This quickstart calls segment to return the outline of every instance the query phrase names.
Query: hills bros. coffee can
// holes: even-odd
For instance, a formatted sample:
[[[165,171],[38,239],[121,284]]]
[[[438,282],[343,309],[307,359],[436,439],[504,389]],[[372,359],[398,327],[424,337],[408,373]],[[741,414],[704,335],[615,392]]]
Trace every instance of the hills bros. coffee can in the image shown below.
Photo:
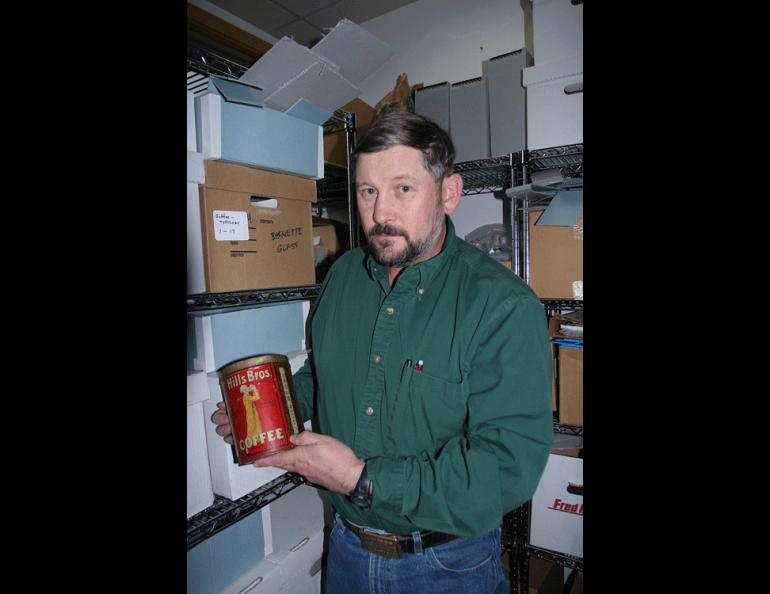
[[[218,371],[219,380],[231,425],[238,465],[246,465],[263,456],[294,447],[288,437],[303,430],[295,395],[290,365],[287,357],[279,354],[262,354],[230,363]]]

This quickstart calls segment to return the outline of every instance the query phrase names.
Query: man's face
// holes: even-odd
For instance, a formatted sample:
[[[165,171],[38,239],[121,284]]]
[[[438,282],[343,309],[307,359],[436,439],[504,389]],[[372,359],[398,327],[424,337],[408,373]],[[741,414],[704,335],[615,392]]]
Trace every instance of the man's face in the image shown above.
[[[444,215],[454,210],[445,208],[442,192],[442,184],[437,184],[424,166],[422,153],[414,148],[398,145],[376,153],[363,153],[359,155],[356,170],[356,194],[361,223],[377,259],[381,264],[400,268],[426,260],[438,254],[442,246],[445,234]]]

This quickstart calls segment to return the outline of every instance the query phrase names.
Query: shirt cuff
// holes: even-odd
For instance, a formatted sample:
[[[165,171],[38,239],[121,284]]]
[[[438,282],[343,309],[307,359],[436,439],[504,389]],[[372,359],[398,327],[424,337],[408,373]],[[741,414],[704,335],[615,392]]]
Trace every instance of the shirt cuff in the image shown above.
[[[372,509],[380,511],[401,514],[402,510],[405,480],[404,480],[406,460],[393,458],[377,457],[366,460],[367,475],[374,482],[374,489],[372,503]]]

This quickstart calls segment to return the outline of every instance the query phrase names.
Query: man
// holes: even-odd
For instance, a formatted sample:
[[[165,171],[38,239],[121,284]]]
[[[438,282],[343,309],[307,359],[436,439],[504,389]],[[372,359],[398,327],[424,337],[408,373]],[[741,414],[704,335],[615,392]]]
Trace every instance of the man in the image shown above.
[[[456,237],[450,215],[459,203],[464,182],[453,170],[454,147],[441,127],[414,113],[390,113],[372,124],[357,146],[353,158],[357,204],[369,246],[347,252],[332,268],[323,283],[312,320],[310,361],[293,377],[304,420],[317,414],[321,434],[305,431],[292,438],[295,448],[258,460],[254,466],[279,466],[330,490],[336,518],[329,545],[326,584],[327,593],[390,592],[488,593],[507,590],[499,558],[501,516],[530,499],[542,473],[552,443],[551,388],[551,358],[543,306],[521,279],[485,254]],[[221,410],[212,416],[219,434],[232,443],[226,414]]]

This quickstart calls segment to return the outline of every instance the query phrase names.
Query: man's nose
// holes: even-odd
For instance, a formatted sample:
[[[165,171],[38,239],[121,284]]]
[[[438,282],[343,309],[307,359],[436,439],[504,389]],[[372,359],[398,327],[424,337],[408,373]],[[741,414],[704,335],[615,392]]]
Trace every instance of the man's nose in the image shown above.
[[[393,221],[394,211],[394,199],[386,193],[380,193],[375,200],[373,212],[373,219],[375,223],[381,224],[385,224]]]

